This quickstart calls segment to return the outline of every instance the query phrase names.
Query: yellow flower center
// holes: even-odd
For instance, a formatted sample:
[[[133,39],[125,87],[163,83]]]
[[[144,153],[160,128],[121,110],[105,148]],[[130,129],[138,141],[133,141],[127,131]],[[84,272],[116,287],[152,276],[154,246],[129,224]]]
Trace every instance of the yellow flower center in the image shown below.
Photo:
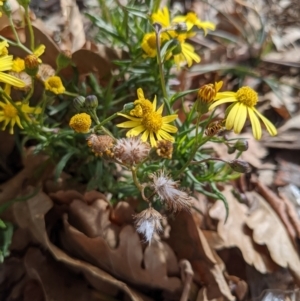
[[[12,71],[17,72],[17,73],[22,72],[25,68],[25,63],[23,59],[17,58],[14,61],[13,59]]]
[[[139,99],[134,102],[135,106],[135,107],[132,111],[131,109],[130,115],[138,117],[142,117],[149,113],[151,113],[153,109],[153,106],[151,102],[147,99]]]
[[[49,78],[48,82],[49,86],[51,86],[53,88],[60,88],[61,84],[61,81],[59,77],[55,76],[52,76],[54,77]]]
[[[149,132],[158,132],[161,128],[163,124],[162,115],[156,112],[152,112],[145,115],[142,120],[141,123]]]
[[[150,36],[149,36],[147,40],[147,42],[150,48],[155,49],[156,49],[156,38],[155,34]]]
[[[79,113],[81,114],[77,114],[72,117],[69,123],[70,127],[75,131],[79,133],[85,133],[89,131],[91,124],[91,116],[85,113]]]
[[[7,104],[3,106],[3,108],[4,116],[9,119],[15,118],[18,114],[18,112],[14,106],[10,104]]]
[[[255,106],[258,100],[258,96],[256,92],[251,88],[247,86],[243,87],[242,87],[236,92],[236,96],[238,100],[238,102],[242,103],[247,106],[250,107],[251,107]]]

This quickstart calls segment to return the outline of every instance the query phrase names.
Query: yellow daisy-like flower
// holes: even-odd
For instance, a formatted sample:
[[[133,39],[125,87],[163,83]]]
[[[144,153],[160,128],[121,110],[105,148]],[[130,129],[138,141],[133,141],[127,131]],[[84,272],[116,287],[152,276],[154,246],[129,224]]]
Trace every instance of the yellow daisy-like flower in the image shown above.
[[[0,82],[3,82],[19,88],[23,88],[25,86],[24,82],[9,74],[4,73],[4,71],[8,71],[12,69],[13,61],[13,56],[11,55],[7,55],[0,57]]]
[[[183,22],[186,23],[187,29],[188,31],[192,29],[195,25],[196,26],[199,28],[203,29],[203,30],[206,36],[207,32],[207,30],[215,30],[215,25],[212,23],[208,21],[202,22],[197,16],[194,12],[189,12],[187,15],[183,16],[177,16],[173,18],[172,23],[179,23]]]
[[[90,115],[89,115],[85,113],[81,113],[74,115],[70,120],[69,125],[75,132],[82,133],[87,133],[89,130],[91,126],[92,122]]]
[[[233,92],[229,91],[216,93],[215,102],[208,108],[211,110],[218,106],[222,104],[227,103],[234,102],[227,110],[227,114],[225,126],[227,130],[231,130],[233,128],[235,133],[240,133],[246,121],[247,116],[249,117],[252,127],[253,136],[258,140],[261,138],[262,134],[261,124],[259,118],[263,122],[271,136],[275,136],[277,133],[275,126],[256,109],[255,106],[258,100],[258,96],[256,92],[251,88],[246,86],[240,88],[237,92]]]
[[[195,53],[195,50],[193,46],[188,43],[187,43],[184,41],[182,41],[178,46],[180,47],[180,51],[179,54],[175,54],[174,57],[174,61],[177,66],[178,69],[183,65],[187,64],[189,68],[192,64],[194,60],[197,64],[198,63],[202,60],[201,59],[199,55]]]
[[[156,36],[155,32],[153,32],[145,34],[142,41],[141,46],[146,55],[146,56],[151,57],[156,57],[157,53],[156,44]]]
[[[55,94],[61,94],[65,92],[65,88],[62,83],[61,78],[57,76],[51,76],[44,82],[45,88],[45,89],[54,93]]]
[[[14,127],[16,123],[22,130],[23,128],[19,114],[19,113],[15,106],[20,108],[21,112],[22,111],[23,115],[27,120],[31,120],[28,114],[40,114],[41,112],[41,108],[37,107],[36,108],[32,107],[31,107],[27,104],[23,104],[20,102],[16,102],[14,107],[14,105],[13,105],[7,101],[3,102],[0,101],[0,122],[4,122],[3,126],[2,126],[1,130],[5,130],[8,124],[10,125],[9,133],[12,134],[14,133]]]
[[[143,113],[141,118],[135,117],[121,113],[117,114],[131,120],[116,125],[121,128],[133,128],[127,132],[126,136],[131,137],[138,136],[142,133],[141,140],[145,143],[149,137],[152,148],[157,146],[156,140],[165,140],[169,141],[174,142],[174,138],[169,133],[177,133],[177,128],[169,123],[175,120],[179,116],[176,114],[162,117],[163,107],[165,106],[161,105],[156,111],[156,96],[153,102],[152,107],[150,112]],[[143,107],[143,102],[140,106]]]
[[[143,89],[139,88],[137,90],[138,99],[134,101],[135,108],[134,109],[130,111],[130,115],[136,117],[143,117],[143,115],[147,114],[153,111],[153,105],[150,101],[144,97]]]
[[[20,58],[17,58],[13,60],[13,63],[11,71],[17,72],[17,73],[21,72],[25,70],[25,62],[24,60]]]

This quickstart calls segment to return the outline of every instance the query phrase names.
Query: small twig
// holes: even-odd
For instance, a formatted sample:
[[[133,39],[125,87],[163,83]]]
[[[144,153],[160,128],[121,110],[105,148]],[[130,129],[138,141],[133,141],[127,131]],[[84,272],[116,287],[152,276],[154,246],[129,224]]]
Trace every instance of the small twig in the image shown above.
[[[180,301],[188,301],[189,297],[189,295],[194,274],[193,270],[189,261],[185,259],[184,259],[179,262],[179,266],[181,270],[181,278],[184,284],[184,286],[183,291],[181,296]]]

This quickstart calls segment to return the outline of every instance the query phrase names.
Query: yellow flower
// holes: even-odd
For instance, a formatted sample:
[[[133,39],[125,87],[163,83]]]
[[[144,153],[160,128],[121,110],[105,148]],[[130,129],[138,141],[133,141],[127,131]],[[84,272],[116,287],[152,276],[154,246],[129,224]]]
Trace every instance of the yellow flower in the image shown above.
[[[141,117],[144,115],[153,111],[153,104],[147,99],[145,99],[143,91],[141,88],[138,88],[137,91],[138,99],[134,101],[135,108],[134,109],[130,111],[130,115],[136,117]]]
[[[151,57],[156,57],[157,53],[156,46],[156,36],[155,32],[151,32],[144,35],[141,46],[146,55],[146,56]]]
[[[154,12],[151,16],[152,23],[160,23],[162,27],[169,27],[171,25],[170,22],[170,16],[169,11],[167,7],[162,8],[164,9],[158,10],[155,14]]]
[[[259,119],[259,117],[272,137],[278,133],[274,125],[258,111],[255,107],[258,100],[258,96],[256,92],[251,88],[246,86],[240,88],[237,92],[233,92],[229,91],[216,93],[215,102],[208,108],[211,110],[220,105],[225,103],[234,102],[227,110],[227,114],[225,126],[227,130],[231,130],[233,128],[235,133],[240,133],[245,123],[247,116],[249,117],[252,126],[253,136],[258,140],[261,138],[262,134],[261,124]]]
[[[45,50],[45,47],[46,49],[45,45],[42,44],[38,46],[33,52],[33,53],[38,59],[38,62],[41,63],[42,63],[42,60],[38,58],[46,51]]]
[[[20,58],[17,58],[13,60],[12,70],[11,68],[11,70],[18,73],[24,71],[25,69],[25,64],[24,60]]]
[[[7,55],[8,55],[8,51],[7,47],[9,47],[9,45],[7,41],[4,41],[0,42],[0,56]]]
[[[4,71],[8,71],[11,70],[13,63],[13,56],[11,55],[7,55],[0,57],[0,82],[3,82],[19,88],[21,88],[25,86],[24,82],[11,75],[4,73]]]
[[[5,102],[0,102],[0,122],[4,122],[3,126],[2,126],[1,130],[5,130],[5,129],[9,123],[10,125],[9,133],[11,134],[15,133],[13,129],[15,124],[17,124],[22,130],[23,128],[19,114],[19,113],[16,107],[19,107],[20,111],[23,113],[23,117],[27,119],[27,120],[31,120],[28,114],[40,114],[41,112],[41,108],[37,107],[35,108],[31,107],[27,104],[23,104],[20,102],[15,102],[15,106],[13,105],[9,102],[5,100]]]
[[[176,114],[162,117],[163,108],[162,104],[156,111],[156,98],[155,96],[151,109],[148,113],[147,109],[149,109],[148,105],[145,107],[147,112],[143,111],[143,106],[144,102],[141,101],[142,114],[141,118],[135,117],[121,113],[117,114],[131,120],[116,125],[121,128],[133,128],[127,132],[126,136],[131,137],[138,136],[142,133],[141,140],[145,142],[150,139],[151,146],[154,147],[157,145],[156,140],[165,140],[169,141],[174,142],[174,138],[169,133],[177,133],[177,128],[169,123],[175,120],[179,116]]]
[[[193,46],[189,44],[184,41],[182,41],[178,46],[180,47],[180,51],[179,54],[175,54],[174,57],[174,61],[177,66],[178,70],[182,65],[188,64],[188,67],[190,67],[194,61],[198,64],[201,60],[200,56],[197,54],[196,54]]]
[[[205,103],[209,103],[213,101],[214,101],[215,98],[217,93],[221,88],[223,84],[223,83],[221,80],[220,82],[216,82],[213,84],[207,84],[201,87],[198,91],[198,98],[201,102]]]
[[[203,29],[203,30],[206,36],[207,32],[207,29],[211,30],[215,30],[215,25],[212,23],[207,21],[203,22],[200,20],[194,12],[189,12],[187,15],[183,16],[176,16],[172,21],[172,23],[179,23],[183,22],[186,23],[188,31],[192,29],[195,25],[196,26],[199,28]]]
[[[51,76],[44,82],[45,86],[45,89],[50,91],[54,93],[55,94],[61,94],[65,92],[65,89],[60,78],[61,77],[55,76]]]
[[[85,113],[81,113],[73,116],[70,120],[69,125],[75,132],[82,133],[87,133],[89,130],[91,126],[92,121],[90,115],[89,115]]]

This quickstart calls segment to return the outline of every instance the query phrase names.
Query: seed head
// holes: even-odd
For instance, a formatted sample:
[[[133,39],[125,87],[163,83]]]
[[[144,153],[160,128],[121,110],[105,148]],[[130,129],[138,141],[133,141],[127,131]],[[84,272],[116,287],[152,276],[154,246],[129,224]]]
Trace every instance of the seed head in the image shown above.
[[[162,231],[162,227],[161,222],[164,218],[160,213],[151,207],[149,207],[149,208],[134,216],[136,228],[137,228],[137,232],[144,235],[145,237],[145,241],[150,243],[155,233],[158,233]]]
[[[143,161],[149,154],[150,150],[150,146],[147,142],[143,142],[139,137],[128,137],[130,138],[126,138],[118,139],[115,146],[114,147],[113,151],[116,159],[117,159],[123,163],[131,166],[135,164],[137,164]]]
[[[157,141],[157,147],[156,152],[158,156],[163,158],[170,159],[172,158],[173,148],[173,143],[170,141],[164,140],[161,140]]]
[[[91,134],[87,139],[87,143],[88,145],[95,154],[96,156],[100,156],[100,157],[104,156],[110,158],[114,157],[113,151],[112,151],[114,143],[114,139],[108,135],[101,135]]]

